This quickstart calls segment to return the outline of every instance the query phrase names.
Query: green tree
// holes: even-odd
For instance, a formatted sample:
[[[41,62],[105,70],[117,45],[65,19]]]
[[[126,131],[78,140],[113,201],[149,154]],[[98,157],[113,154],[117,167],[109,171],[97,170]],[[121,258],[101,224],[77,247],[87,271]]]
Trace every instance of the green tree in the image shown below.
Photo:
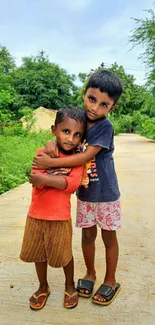
[[[9,52],[6,47],[0,45],[0,74],[9,74],[15,67],[15,63],[14,59]]]
[[[11,75],[12,72],[15,68],[15,63],[13,58],[6,48],[7,47],[4,47],[0,46],[0,114],[0,119],[1,121],[6,120],[6,119],[3,114],[7,114],[7,118],[8,121],[8,116],[11,116],[8,111],[12,110],[14,100],[15,92],[14,85],[14,81]]]
[[[140,44],[142,44],[143,45],[145,50],[140,56],[141,60],[142,58],[145,65],[146,64],[148,68],[147,76],[147,80],[148,80],[147,84],[152,90],[154,97],[155,95],[155,14],[153,10],[150,9],[146,11],[149,16],[143,19],[132,18],[135,20],[137,27],[133,30],[129,39],[129,41],[133,44],[133,48],[134,47]]]
[[[70,76],[65,70],[61,68],[56,64],[49,62],[48,58],[42,50],[36,57],[27,57],[23,58],[22,66],[17,69],[14,73],[15,86],[18,96],[18,103],[23,106],[27,106],[35,108],[42,106],[53,109],[57,109],[62,106],[66,105],[70,103],[72,98],[72,94],[75,90],[74,81],[75,77],[74,75]]]
[[[155,96],[151,93],[153,92],[149,92],[145,90],[144,95],[144,100],[143,104],[141,108],[141,112],[143,115],[143,113],[150,117],[150,118],[155,117]]]

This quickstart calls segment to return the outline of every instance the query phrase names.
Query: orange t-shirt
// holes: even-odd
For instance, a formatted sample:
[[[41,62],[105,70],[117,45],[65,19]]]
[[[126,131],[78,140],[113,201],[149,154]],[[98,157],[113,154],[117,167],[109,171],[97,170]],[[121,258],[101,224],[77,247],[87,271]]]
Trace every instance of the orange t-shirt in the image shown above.
[[[80,167],[68,168],[51,168],[45,171],[44,170],[38,171],[43,173],[56,175],[57,174],[62,175],[66,180],[68,185],[65,190],[61,190],[51,187],[43,187],[45,186],[34,187],[32,190],[32,197],[31,202],[28,213],[29,216],[37,219],[46,220],[67,220],[71,219],[70,209],[71,211],[70,202],[71,194],[78,188],[81,183],[83,171],[83,167],[81,165]],[[42,148],[37,151],[37,154],[44,152],[44,148]],[[69,156],[59,153],[59,157],[67,157]]]

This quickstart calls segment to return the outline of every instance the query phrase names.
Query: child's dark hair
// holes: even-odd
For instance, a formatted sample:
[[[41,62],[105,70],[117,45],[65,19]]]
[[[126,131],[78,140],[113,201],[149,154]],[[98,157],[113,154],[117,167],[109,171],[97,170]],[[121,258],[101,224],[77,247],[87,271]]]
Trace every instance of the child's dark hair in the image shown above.
[[[123,86],[121,81],[120,78],[111,72],[106,70],[99,70],[97,71],[91,75],[85,89],[87,92],[88,88],[96,88],[100,89],[101,92],[105,92],[116,102],[121,95],[123,91]]]
[[[84,111],[83,111],[79,108],[75,106],[70,105],[63,108],[60,108],[57,113],[56,116],[55,122],[55,126],[56,126],[60,123],[67,117],[75,120],[76,121],[81,123],[85,125],[83,126],[86,126],[86,119]]]

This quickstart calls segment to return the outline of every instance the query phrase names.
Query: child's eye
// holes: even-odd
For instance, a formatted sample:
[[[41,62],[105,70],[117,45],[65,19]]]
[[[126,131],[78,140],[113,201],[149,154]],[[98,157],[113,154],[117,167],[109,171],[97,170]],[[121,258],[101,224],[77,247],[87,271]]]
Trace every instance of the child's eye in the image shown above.
[[[81,137],[81,134],[80,133],[76,133],[75,136],[76,137]]]
[[[102,103],[102,107],[107,108],[108,106],[106,103]]]
[[[68,134],[69,134],[69,130],[68,129],[64,129],[63,132],[63,133]]]
[[[87,97],[89,98],[89,101],[93,103],[97,101],[96,100],[95,97],[91,96]]]

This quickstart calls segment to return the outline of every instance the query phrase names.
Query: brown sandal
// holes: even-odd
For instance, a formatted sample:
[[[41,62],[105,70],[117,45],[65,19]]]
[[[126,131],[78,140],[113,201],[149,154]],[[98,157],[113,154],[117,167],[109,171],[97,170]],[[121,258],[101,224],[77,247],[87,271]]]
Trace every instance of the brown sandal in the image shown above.
[[[34,310],[38,310],[42,309],[45,305],[48,297],[50,295],[50,291],[49,288],[47,293],[42,293],[39,295],[38,296],[34,293],[32,297],[34,297],[36,300],[36,305],[38,302],[39,297],[43,297],[44,295],[45,298],[42,303],[41,305],[36,307],[35,305],[30,302],[30,308]]]
[[[77,296],[78,299],[78,294],[79,293],[75,292],[74,293],[70,295],[69,293],[65,291],[64,294],[63,306],[68,309],[73,309],[74,308],[78,305],[78,301],[72,305],[66,305],[65,302],[65,296],[68,296],[70,299],[74,297],[75,296]]]

